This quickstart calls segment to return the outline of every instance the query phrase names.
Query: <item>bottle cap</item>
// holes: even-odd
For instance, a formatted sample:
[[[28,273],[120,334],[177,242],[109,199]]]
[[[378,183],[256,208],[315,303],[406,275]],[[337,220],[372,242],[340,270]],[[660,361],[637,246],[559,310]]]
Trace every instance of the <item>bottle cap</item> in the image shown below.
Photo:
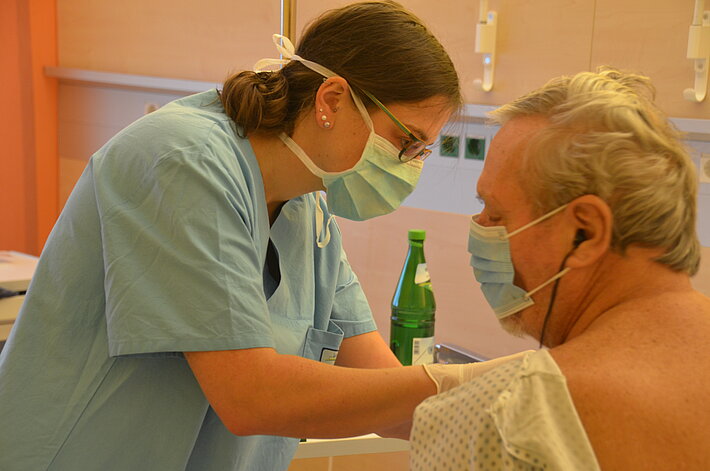
[[[413,229],[408,231],[408,236],[409,240],[411,240],[424,241],[426,237],[426,231],[424,230],[417,230]]]

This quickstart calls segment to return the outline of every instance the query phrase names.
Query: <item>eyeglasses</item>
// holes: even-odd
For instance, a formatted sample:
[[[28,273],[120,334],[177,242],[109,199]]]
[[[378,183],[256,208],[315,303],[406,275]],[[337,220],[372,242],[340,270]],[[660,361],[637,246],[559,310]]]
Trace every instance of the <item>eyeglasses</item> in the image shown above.
[[[427,144],[423,141],[415,136],[409,129],[390,112],[380,101],[367,91],[362,90],[365,95],[371,100],[409,137],[405,138],[401,138],[401,143],[402,147],[398,156],[401,161],[407,162],[417,158],[424,160],[433,152],[427,148]]]

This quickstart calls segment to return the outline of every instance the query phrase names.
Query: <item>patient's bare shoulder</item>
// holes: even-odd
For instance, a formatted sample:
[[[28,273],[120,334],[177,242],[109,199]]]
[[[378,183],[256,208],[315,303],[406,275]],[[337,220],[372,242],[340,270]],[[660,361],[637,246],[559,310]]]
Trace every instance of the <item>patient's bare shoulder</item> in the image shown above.
[[[710,336],[710,303],[706,297],[692,295],[688,297],[667,297],[652,303],[641,303],[615,315],[571,341],[551,350],[551,354],[565,376],[574,403],[603,470],[670,469],[704,470],[710,462],[710,451],[706,445],[710,442],[710,407],[706,398],[710,385],[710,353],[707,340]]]

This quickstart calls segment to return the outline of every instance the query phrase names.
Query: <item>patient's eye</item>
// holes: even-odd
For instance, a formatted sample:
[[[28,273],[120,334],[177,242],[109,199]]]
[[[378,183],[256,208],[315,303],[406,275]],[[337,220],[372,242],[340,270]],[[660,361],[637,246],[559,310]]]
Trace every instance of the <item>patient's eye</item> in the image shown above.
[[[491,205],[487,205],[485,200],[479,195],[475,195],[478,202],[483,205],[483,209],[476,220],[480,224],[484,226],[489,226],[502,225],[503,218],[495,209],[491,209]]]
[[[504,219],[496,214],[492,214],[491,211],[484,207],[484,209],[479,215],[477,219],[478,224],[485,226],[491,226],[502,225],[501,221]]]

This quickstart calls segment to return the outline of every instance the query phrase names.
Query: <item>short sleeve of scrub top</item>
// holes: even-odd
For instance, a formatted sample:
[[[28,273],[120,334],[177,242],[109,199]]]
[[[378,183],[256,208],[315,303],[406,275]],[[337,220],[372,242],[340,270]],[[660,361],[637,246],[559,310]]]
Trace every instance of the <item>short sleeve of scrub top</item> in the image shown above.
[[[117,355],[259,347],[273,347],[268,312],[262,286],[262,267],[259,219],[257,213],[259,192],[248,160],[239,156],[252,151],[246,146],[240,148],[223,116],[212,119],[196,118],[193,112],[172,117],[169,135],[151,139],[151,126],[131,127],[116,138],[120,145],[108,146],[93,159],[93,168],[98,209],[102,217],[101,231],[105,270],[106,314],[110,355]],[[160,114],[155,114],[156,127],[160,125]]]

